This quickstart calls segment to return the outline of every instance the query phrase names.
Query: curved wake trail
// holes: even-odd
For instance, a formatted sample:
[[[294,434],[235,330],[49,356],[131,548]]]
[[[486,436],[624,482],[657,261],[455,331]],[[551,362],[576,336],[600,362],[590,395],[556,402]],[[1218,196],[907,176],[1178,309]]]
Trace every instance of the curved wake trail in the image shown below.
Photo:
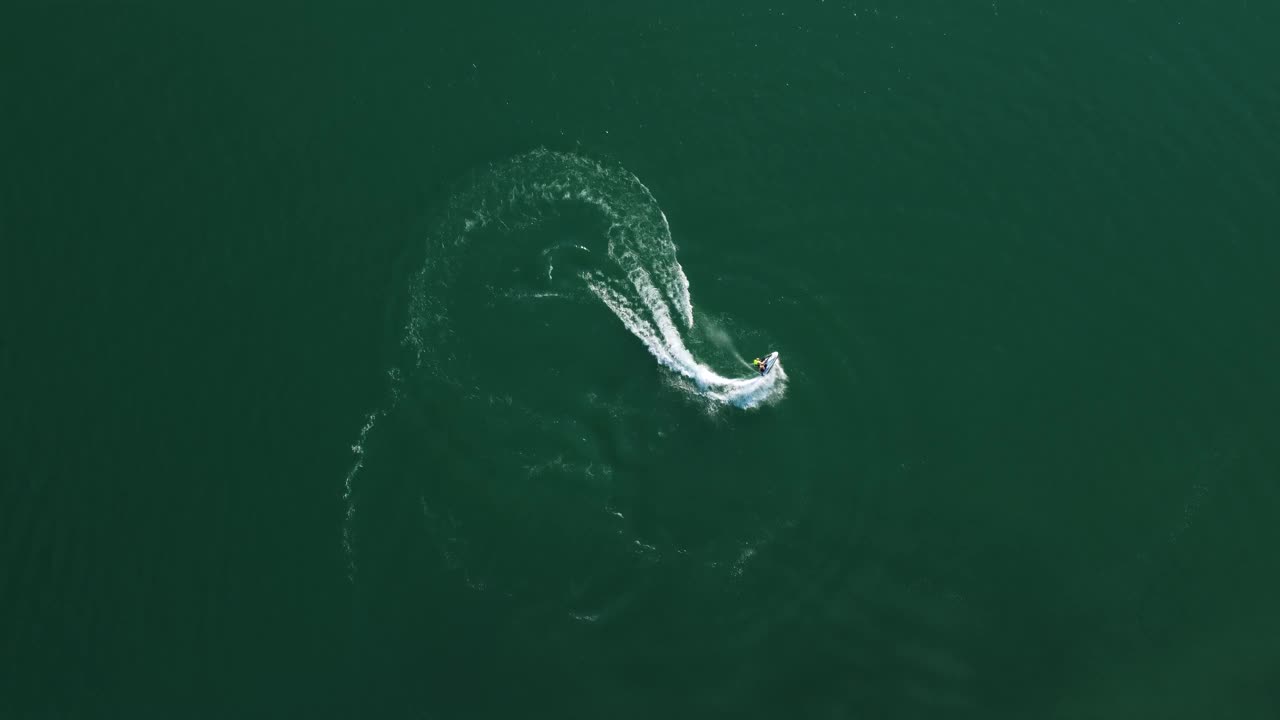
[[[732,378],[723,376],[698,361],[688,349],[674,324],[660,312],[654,313],[656,322],[651,322],[629,305],[626,298],[605,284],[584,275],[589,288],[647,348],[660,364],[678,373],[694,383],[695,391],[713,401],[746,409],[754,407],[770,399],[785,386],[786,375],[780,361],[773,371],[764,377]]]
[[[627,170],[571,154],[539,149],[487,168],[451,197],[447,210],[427,239],[426,260],[411,282],[408,319],[401,345],[408,355],[402,365],[426,372],[453,385],[477,390],[465,364],[451,349],[457,335],[452,325],[450,291],[457,277],[465,246],[482,236],[505,235],[535,226],[554,216],[562,205],[591,208],[606,224],[604,254],[573,245],[596,264],[570,276],[605,305],[663,366],[680,375],[691,393],[720,405],[749,408],[776,400],[784,394],[787,376],[780,364],[765,377],[733,378],[721,375],[695,358],[682,334],[695,325],[687,278],[678,260],[668,221],[648,187]],[[348,511],[343,536],[350,568],[354,572],[351,524],[355,514],[354,483],[364,463],[364,442],[378,420],[399,403],[401,379],[398,369],[391,369],[391,399],[387,407],[368,414],[352,451],[357,455],[343,489]],[[547,281],[554,282],[553,268],[547,265]],[[542,253],[550,264],[550,248]]]

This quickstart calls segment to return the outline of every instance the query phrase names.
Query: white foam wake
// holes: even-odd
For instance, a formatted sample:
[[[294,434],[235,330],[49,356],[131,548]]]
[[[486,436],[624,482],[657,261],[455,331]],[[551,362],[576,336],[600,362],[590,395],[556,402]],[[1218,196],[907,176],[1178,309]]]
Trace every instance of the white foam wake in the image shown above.
[[[719,405],[749,408],[783,397],[788,377],[780,364],[762,378],[752,371],[744,379],[722,376],[693,356],[682,334],[695,326],[688,279],[678,260],[668,221],[649,189],[627,170],[571,154],[539,149],[492,166],[479,174],[452,196],[444,216],[427,237],[425,261],[411,282],[409,312],[401,347],[410,353],[402,365],[412,371],[425,372],[460,387],[474,385],[464,380],[465,363],[457,359],[453,343],[457,337],[451,324],[452,292],[463,253],[459,249],[479,236],[506,235],[552,218],[561,204],[586,206],[597,211],[605,223],[606,253],[598,253],[579,245],[570,246],[594,266],[570,276],[597,297],[649,351],[661,365],[677,373],[691,393]],[[356,509],[356,479],[365,464],[365,443],[377,421],[398,404],[402,380],[398,368],[391,368],[391,399],[386,407],[366,415],[353,450],[355,458],[346,478],[343,495],[348,508],[343,537],[350,571],[355,572],[352,525]],[[549,264],[546,273],[548,282],[558,282],[559,273]],[[561,298],[559,291],[543,294]],[[553,253],[543,252],[551,264]]]
[[[691,381],[695,392],[713,401],[742,408],[751,408],[775,398],[785,387],[787,375],[779,362],[768,375],[745,378],[724,377],[697,360],[687,347],[679,331],[661,303],[654,303],[654,293],[644,275],[632,278],[641,298],[645,298],[644,312],[630,301],[626,295],[615,290],[604,280],[584,274],[583,278],[590,289],[646,347],[659,363]]]
[[[413,365],[421,367],[426,356],[447,345],[452,337],[448,292],[456,270],[453,259],[458,249],[487,228],[497,228],[505,232],[528,228],[555,214],[557,204],[579,204],[595,209],[607,224],[607,263],[580,275],[587,286],[649,350],[659,363],[693,382],[693,391],[715,402],[747,408],[781,396],[787,376],[780,366],[766,377],[728,378],[695,359],[681,334],[695,326],[688,279],[677,258],[668,220],[650,191],[636,176],[625,169],[572,154],[538,149],[486,169],[453,197],[445,217],[428,239],[428,260],[415,278],[404,344],[414,351]],[[433,358],[432,371],[445,375],[449,371]]]

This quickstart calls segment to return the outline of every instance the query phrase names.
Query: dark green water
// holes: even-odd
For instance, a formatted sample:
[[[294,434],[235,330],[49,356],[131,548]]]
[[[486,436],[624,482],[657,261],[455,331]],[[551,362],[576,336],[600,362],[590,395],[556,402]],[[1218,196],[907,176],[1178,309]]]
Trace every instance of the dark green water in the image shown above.
[[[1280,98],[1274,3],[1123,2],[1076,8],[1044,2],[750,2],[438,6],[283,3],[255,10],[172,3],[24,3],[0,17],[0,438],[0,717],[1273,718],[1280,716],[1280,378],[1280,291]],[[753,355],[781,350],[786,381],[725,398]],[[681,317],[680,274],[688,280],[693,326]]]

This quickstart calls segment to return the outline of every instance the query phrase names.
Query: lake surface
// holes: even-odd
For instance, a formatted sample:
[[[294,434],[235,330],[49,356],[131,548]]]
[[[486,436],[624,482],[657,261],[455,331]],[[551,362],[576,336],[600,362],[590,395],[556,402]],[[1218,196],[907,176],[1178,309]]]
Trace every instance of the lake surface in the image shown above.
[[[1049,2],[741,2],[276,4],[260,9],[137,3],[31,3],[0,20],[0,318],[0,437],[0,714],[6,717],[821,718],[1274,718],[1280,715],[1280,381],[1278,8],[1268,3],[1124,2],[1071,9]],[[776,349],[781,364],[761,378],[749,362]]]

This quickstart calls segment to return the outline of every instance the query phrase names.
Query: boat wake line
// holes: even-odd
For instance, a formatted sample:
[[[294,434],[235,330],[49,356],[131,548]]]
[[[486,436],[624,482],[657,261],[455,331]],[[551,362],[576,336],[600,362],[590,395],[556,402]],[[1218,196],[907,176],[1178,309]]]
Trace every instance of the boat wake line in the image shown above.
[[[777,401],[784,395],[788,378],[780,363],[775,363],[766,374],[744,378],[724,376],[695,357],[685,340],[695,321],[688,280],[678,260],[668,221],[651,192],[636,176],[618,165],[606,164],[574,154],[538,149],[481,170],[452,196],[440,220],[428,234],[424,264],[411,278],[407,319],[400,345],[405,354],[400,367],[389,371],[391,389],[387,406],[366,415],[357,443],[351,446],[356,459],[346,478],[344,497],[348,511],[343,540],[352,572],[351,523],[355,513],[353,485],[365,462],[364,445],[377,420],[395,408],[401,397],[400,386],[411,376],[424,372],[470,392],[476,389],[464,356],[449,351],[459,329],[454,326],[455,287],[473,241],[489,240],[542,224],[566,208],[584,209],[597,216],[603,230],[602,252],[576,244],[566,245],[574,256],[568,270],[554,266],[561,254],[548,249],[542,253],[548,264],[545,274],[556,290],[572,294],[587,293],[602,302],[661,365],[676,374],[679,386],[687,393],[715,405],[747,409]]]

